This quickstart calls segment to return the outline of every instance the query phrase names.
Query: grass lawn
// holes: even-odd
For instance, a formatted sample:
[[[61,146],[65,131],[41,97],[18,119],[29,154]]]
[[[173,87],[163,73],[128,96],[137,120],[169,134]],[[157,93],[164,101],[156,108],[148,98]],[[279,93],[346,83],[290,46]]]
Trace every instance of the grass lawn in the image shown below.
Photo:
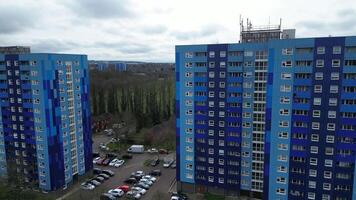
[[[208,193],[207,192],[204,196],[205,200],[224,200],[226,199],[222,196],[212,194]]]

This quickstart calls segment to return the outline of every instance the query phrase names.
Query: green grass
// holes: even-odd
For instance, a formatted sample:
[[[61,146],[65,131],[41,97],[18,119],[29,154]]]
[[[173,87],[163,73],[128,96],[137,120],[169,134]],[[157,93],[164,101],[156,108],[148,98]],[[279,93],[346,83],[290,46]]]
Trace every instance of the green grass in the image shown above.
[[[120,142],[113,142],[108,144],[107,145],[108,148],[109,146],[109,150],[113,152],[117,152],[119,153],[126,152],[126,151],[129,147],[130,145]]]
[[[51,197],[49,196],[51,195],[42,194],[38,192],[30,191],[25,191],[19,188],[7,186],[2,185],[1,187],[0,185],[0,200],[9,200],[7,199],[16,200],[28,199],[35,200],[51,200],[55,198]]]
[[[205,200],[224,200],[226,199],[222,196],[211,194],[209,193],[208,193],[204,194],[204,196]]]

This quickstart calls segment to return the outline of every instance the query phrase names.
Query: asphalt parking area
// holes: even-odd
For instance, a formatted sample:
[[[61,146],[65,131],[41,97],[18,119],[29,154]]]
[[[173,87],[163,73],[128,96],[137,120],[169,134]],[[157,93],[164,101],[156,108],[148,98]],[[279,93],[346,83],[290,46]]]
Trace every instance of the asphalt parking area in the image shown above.
[[[133,154],[133,158],[126,161],[124,165],[118,168],[107,166],[102,166],[94,165],[95,168],[108,169],[112,170],[115,174],[115,175],[98,186],[93,190],[84,190],[79,187],[81,183],[77,183],[70,188],[67,193],[62,199],[69,200],[96,200],[100,199],[100,195],[106,192],[111,189],[115,188],[122,185],[128,185],[123,182],[130,176],[132,172],[139,171],[143,171],[147,173],[154,169],[161,169],[162,175],[158,177],[156,182],[152,185],[145,195],[140,198],[143,200],[153,200],[158,196],[162,199],[169,199],[170,195],[168,191],[175,190],[175,179],[176,173],[175,169],[162,167],[162,161],[157,167],[145,166],[144,163],[147,159],[152,159],[158,155],[146,153],[142,154]],[[160,155],[160,159],[162,159],[167,155]],[[125,199],[125,195],[124,197],[119,199]],[[104,138],[100,138],[103,140],[104,140]]]

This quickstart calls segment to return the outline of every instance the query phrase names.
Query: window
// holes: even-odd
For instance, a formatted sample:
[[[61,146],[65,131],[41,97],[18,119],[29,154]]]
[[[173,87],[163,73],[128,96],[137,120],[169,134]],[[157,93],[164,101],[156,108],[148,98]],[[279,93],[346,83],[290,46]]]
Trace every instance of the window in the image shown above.
[[[333,54],[341,54],[341,46],[334,46],[333,49]]]
[[[330,98],[329,101],[329,106],[337,106],[337,98]]]
[[[215,76],[215,72],[209,72],[209,78],[214,78]]]
[[[316,188],[316,182],[314,181],[309,181],[308,186],[310,188]]]
[[[312,129],[315,130],[319,130],[320,128],[320,123],[318,122],[312,122]]]
[[[313,105],[321,105],[321,98],[314,98],[313,101]]]
[[[309,171],[309,176],[312,177],[316,177],[317,175],[317,170],[311,169]]]
[[[336,118],[336,111],[328,111],[328,118]]]
[[[209,68],[215,68],[215,62],[209,62]]]
[[[288,68],[292,67],[292,61],[288,60],[289,61],[282,61],[281,66],[285,68]]]
[[[316,146],[311,146],[310,149],[310,153],[315,154],[319,153],[318,152],[318,147]]]
[[[287,109],[280,109],[280,115],[287,115],[285,116],[289,115],[289,110]]]
[[[278,135],[279,138],[282,139],[288,139],[288,132],[279,132]]]
[[[220,62],[220,68],[225,68],[226,66],[226,62]]]
[[[209,53],[209,57],[212,58],[216,57],[215,56],[215,52],[214,51],[210,51]]]
[[[332,72],[331,75],[331,80],[339,80],[339,73],[337,72]]]
[[[185,54],[185,58],[192,58],[193,56],[193,52],[186,52]]]
[[[333,59],[332,62],[332,67],[340,67],[340,65],[341,61],[338,59]]]
[[[315,142],[319,142],[319,135],[315,134],[311,134],[311,141]]]
[[[331,190],[331,184],[329,183],[323,183],[323,190]]]
[[[287,121],[280,121],[279,124],[280,127],[289,127],[289,122]]]
[[[321,72],[316,72],[315,75],[315,80],[323,80],[323,73]]]
[[[291,86],[289,85],[281,85],[280,87],[280,91],[283,92],[290,92],[291,90]]]
[[[324,60],[322,60],[318,59],[317,61],[316,59],[316,67],[320,67],[318,68],[324,67]]]
[[[335,127],[335,123],[327,123],[327,130],[330,131],[335,131],[336,125]]]
[[[293,76],[289,73],[282,73],[281,75],[281,79],[288,80],[290,80],[292,77]]]
[[[334,93],[334,94],[338,93],[338,85],[331,85],[330,88],[330,93]]]
[[[325,47],[318,47],[317,50],[317,54],[325,54]]]
[[[244,54],[245,57],[252,57],[253,55],[253,51],[245,51]]]
[[[283,48],[282,51],[282,55],[293,55],[293,49],[291,48]]]
[[[280,103],[283,104],[290,104],[290,98],[288,97],[281,97],[280,99]]]
[[[333,160],[325,159],[324,166],[327,167],[332,167],[333,165]]]
[[[314,88],[314,93],[322,93],[322,85],[315,85]]]
[[[310,158],[310,165],[317,165],[318,159],[316,158]]]
[[[226,51],[220,51],[220,57],[226,57]]]
[[[327,135],[326,138],[326,143],[334,143],[334,136],[330,135]]]

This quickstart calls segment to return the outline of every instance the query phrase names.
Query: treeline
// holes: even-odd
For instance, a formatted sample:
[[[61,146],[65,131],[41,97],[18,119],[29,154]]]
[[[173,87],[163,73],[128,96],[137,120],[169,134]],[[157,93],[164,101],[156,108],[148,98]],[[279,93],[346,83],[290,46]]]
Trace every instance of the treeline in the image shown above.
[[[99,116],[105,113],[109,113],[122,118],[124,114],[134,118],[137,131],[145,127],[149,127],[161,123],[161,122],[169,119],[174,113],[174,81],[172,76],[165,76],[163,77],[158,74],[152,74],[148,75],[142,74],[137,74],[129,72],[120,73],[111,71],[109,72],[95,71],[91,71],[90,77],[91,100],[92,116]]]

